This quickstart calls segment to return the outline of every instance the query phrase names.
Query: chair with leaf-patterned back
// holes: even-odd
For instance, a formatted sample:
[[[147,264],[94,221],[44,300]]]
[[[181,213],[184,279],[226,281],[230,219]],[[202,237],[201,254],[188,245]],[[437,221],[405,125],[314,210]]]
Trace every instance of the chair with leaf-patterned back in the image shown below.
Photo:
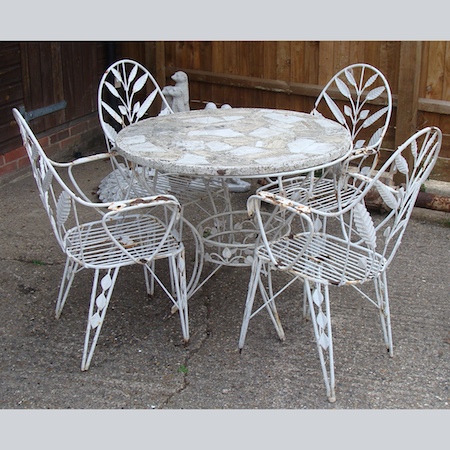
[[[171,115],[172,111],[157,82],[149,71],[142,64],[130,59],[122,59],[110,65],[101,78],[99,85],[97,102],[99,119],[105,138],[108,151],[113,151],[118,132],[127,126],[149,116],[152,107],[157,111],[163,110],[163,112]],[[113,171],[100,182],[99,191],[100,199],[106,201],[148,195],[148,191],[142,188],[135,178],[126,160],[119,162],[118,156],[114,155],[111,159],[113,166]],[[159,97],[159,104],[155,104]]]
[[[111,158],[110,152],[77,159],[71,162],[59,163],[48,158],[29,126],[18,110],[13,108],[13,115],[19,127],[40,197],[59,245],[66,257],[66,263],[56,304],[56,317],[59,318],[67,299],[76,274],[85,269],[93,269],[94,273],[82,359],[81,370],[87,370],[90,365],[120,269],[126,266],[137,265],[144,268],[145,282],[148,294],[153,295],[156,281],[172,303],[172,308],[179,312],[184,342],[189,340],[185,247],[180,240],[181,206],[177,199],[170,195],[158,195],[107,203],[93,202],[77,180],[75,173],[77,169],[81,170],[86,164]],[[169,269],[160,273],[155,271],[155,260],[168,259]]]
[[[381,145],[388,129],[392,111],[392,96],[389,84],[386,78],[380,70],[368,64],[359,63],[350,65],[341,70],[332,77],[322,90],[316,100],[311,114],[317,116],[323,116],[337,121],[349,131],[353,142],[353,149],[350,155],[341,163],[328,165],[321,170],[289,177],[280,177],[276,180],[271,180],[268,184],[258,189],[291,197],[295,191],[296,199],[302,203],[311,203],[315,206],[323,205],[327,208],[332,209],[343,207],[333,199],[337,183],[341,185],[349,183],[348,172],[356,172],[370,174],[377,164]]]
[[[100,123],[104,133],[108,150],[113,150],[118,132],[125,127],[143,119],[158,115],[175,114],[153,75],[142,64],[130,59],[121,59],[110,66],[103,75],[100,82],[98,92],[98,111]],[[228,194],[223,190],[228,188],[223,183],[212,180],[195,179],[177,174],[162,174],[150,168],[134,166],[132,171],[127,161],[119,162],[117,154],[111,160],[113,164],[113,171],[100,182],[98,192],[100,199],[106,201],[146,195],[150,193],[167,193],[176,196],[183,206],[190,204],[195,204],[204,210],[204,200],[211,205],[215,213],[215,198]]]
[[[310,313],[329,401],[335,401],[335,390],[333,344],[331,324],[330,287],[351,286],[377,307],[380,317],[385,344],[390,355],[393,356],[393,346],[386,272],[400,244],[422,184],[429,176],[438,156],[442,140],[442,133],[437,127],[427,127],[413,135],[392,154],[379,170],[370,176],[356,172],[348,174],[356,182],[351,184],[353,193],[344,207],[337,211],[317,208],[267,191],[261,191],[249,198],[247,205],[249,213],[256,216],[260,235],[255,253],[238,348],[243,349],[250,319],[263,309],[268,312],[280,339],[284,340],[285,336],[275,302],[287,288],[298,280],[303,281],[303,310],[306,317]],[[266,211],[270,205],[274,206],[274,213],[283,214],[286,222],[291,225],[289,233],[269,240],[265,234],[264,217],[260,210]],[[378,192],[385,205],[386,212],[372,217],[365,205],[366,195]],[[407,180],[397,188],[385,183],[386,178],[397,172]],[[290,275],[276,283],[272,278],[275,270]],[[259,290],[262,305],[254,308],[254,300]],[[362,289],[369,280],[374,282],[374,290]],[[325,226],[329,218],[337,219]]]

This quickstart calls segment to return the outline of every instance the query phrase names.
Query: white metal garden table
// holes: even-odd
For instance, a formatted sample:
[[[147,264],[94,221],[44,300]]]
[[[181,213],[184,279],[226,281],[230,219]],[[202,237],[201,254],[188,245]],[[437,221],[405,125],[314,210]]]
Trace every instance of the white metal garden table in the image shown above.
[[[350,133],[337,122],[324,118],[315,117],[307,113],[283,110],[256,108],[234,108],[226,109],[198,110],[149,118],[128,126],[119,132],[116,141],[116,151],[135,165],[149,167],[163,173],[175,173],[194,177],[224,179],[231,177],[254,179],[308,172],[344,159],[353,147]],[[245,211],[233,209],[232,199],[230,195],[228,208],[223,212],[213,214],[195,225],[204,244],[204,253],[200,256],[219,265],[250,266],[254,245],[254,228]],[[278,222],[275,227],[284,225]]]

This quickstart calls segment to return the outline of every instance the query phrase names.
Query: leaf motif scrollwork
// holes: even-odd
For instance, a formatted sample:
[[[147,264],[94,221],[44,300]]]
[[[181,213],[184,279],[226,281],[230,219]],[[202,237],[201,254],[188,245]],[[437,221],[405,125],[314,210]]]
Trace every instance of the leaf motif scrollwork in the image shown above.
[[[396,197],[385,184],[379,181],[375,182],[375,186],[385,204],[390,208],[392,209],[396,209],[398,204],[397,198]]]
[[[70,214],[71,210],[71,197],[66,191],[62,191],[60,195],[57,202],[56,221],[59,226],[64,225],[68,218]]]
[[[371,249],[376,249],[376,233],[372,218],[366,208],[364,204],[359,203],[354,206],[354,221],[356,229],[361,237],[365,242]]]
[[[405,158],[400,154],[399,153],[395,159],[395,163],[397,168],[402,174],[406,175],[409,173],[409,169],[408,164]]]

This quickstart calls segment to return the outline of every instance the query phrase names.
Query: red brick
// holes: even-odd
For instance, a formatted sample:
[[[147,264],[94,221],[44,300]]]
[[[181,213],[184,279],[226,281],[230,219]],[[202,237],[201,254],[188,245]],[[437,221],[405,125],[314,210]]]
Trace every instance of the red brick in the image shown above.
[[[50,142],[51,144],[62,141],[63,140],[69,137],[69,130],[67,129],[65,129],[61,131],[50,136]]]
[[[81,134],[86,131],[88,130],[88,124],[85,120],[85,122],[80,123],[70,127],[70,136],[73,136]]]
[[[30,165],[30,161],[28,157],[24,158],[22,158],[18,160],[17,161],[17,168],[20,169],[26,167],[28,167]]]
[[[17,166],[16,162],[15,162],[1,166],[0,167],[0,177],[7,174],[12,173],[17,170]]]
[[[44,148],[50,145],[50,137],[48,136],[46,136],[39,139],[39,141],[40,145]]]
[[[73,136],[68,138],[61,141],[60,140],[61,148],[64,149],[69,149],[74,146],[78,144],[81,140],[81,136],[79,135],[75,136]]]
[[[20,148],[13,150],[9,152],[4,155],[4,164],[8,164],[20,158],[22,158],[27,155],[26,151],[24,147],[20,147]]]

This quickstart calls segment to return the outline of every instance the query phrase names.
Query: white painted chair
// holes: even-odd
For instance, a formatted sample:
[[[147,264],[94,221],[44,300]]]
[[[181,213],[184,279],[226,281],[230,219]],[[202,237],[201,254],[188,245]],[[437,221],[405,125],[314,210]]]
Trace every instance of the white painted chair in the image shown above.
[[[337,185],[349,183],[348,172],[357,172],[369,175],[377,164],[381,145],[388,128],[392,112],[392,97],[389,83],[383,74],[376,68],[370,65],[361,63],[351,65],[343,69],[333,76],[323,89],[316,100],[311,115],[322,116],[335,120],[347,128],[352,138],[353,144],[353,150],[350,156],[341,163],[328,165],[310,173],[287,177],[281,176],[258,189],[286,196],[290,198],[295,194],[295,200],[317,207],[321,206],[331,210],[344,206],[337,203],[334,194]]]
[[[144,268],[145,280],[148,294],[153,295],[153,284],[155,279],[172,303],[172,312],[178,309],[184,342],[189,340],[188,312],[184,245],[180,240],[181,206],[174,196],[152,196],[109,203],[93,203],[83,192],[73,172],[90,162],[112,158],[110,153],[90,156],[66,163],[58,163],[48,158],[28,125],[17,109],[13,109],[13,115],[19,126],[24,146],[27,151],[40,196],[58,243],[66,257],[66,264],[60,286],[56,307],[56,317],[59,318],[70,291],[75,275],[83,269],[94,269],[94,274],[81,367],[83,371],[89,368],[106,313],[120,269],[125,266],[139,265]],[[169,263],[169,281],[165,280],[154,271],[154,261],[166,258]],[[86,222],[87,216],[93,220]]]
[[[310,313],[329,402],[335,401],[335,385],[330,300],[330,287],[351,286],[378,309],[386,347],[391,357],[393,353],[387,278],[386,272],[400,244],[422,183],[427,179],[437,159],[442,140],[441,130],[434,127],[428,127],[416,133],[397,149],[372,177],[357,173],[348,175],[353,180],[348,187],[352,193],[345,207],[339,210],[319,209],[267,191],[262,191],[250,197],[247,203],[249,214],[255,216],[260,230],[260,238],[255,253],[238,348],[243,349],[250,319],[263,309],[267,310],[280,339],[284,340],[285,336],[275,304],[275,299],[281,299],[283,291],[298,280],[303,282],[304,317]],[[291,225],[291,233],[268,240],[265,231],[265,222],[271,204],[275,214],[285,214],[285,220]],[[374,219],[366,208],[364,198],[374,191],[378,192],[385,204],[387,212],[382,216]],[[383,182],[385,175],[399,171],[407,180],[398,188],[390,187]],[[373,280],[375,290],[363,290],[363,284]],[[291,276],[274,279],[272,274],[278,271]],[[261,306],[253,306],[258,290]],[[328,218],[337,218],[325,227]],[[341,185],[343,192],[348,188]]]
[[[173,110],[162,90],[150,72],[141,64],[130,59],[122,59],[111,65],[105,72],[100,81],[98,92],[98,111],[100,123],[104,133],[108,150],[113,152],[118,132],[123,128],[139,120],[156,115],[174,114]],[[175,195],[183,206],[194,204],[203,209],[208,208],[202,205],[206,202],[212,206],[213,211],[217,213],[215,200],[219,194],[223,194],[224,185],[220,181],[197,179],[176,174],[161,174],[150,168],[135,166],[132,171],[127,161],[119,162],[116,154],[111,160],[113,164],[113,171],[100,182],[98,192],[99,198],[104,201],[110,201],[120,199],[160,193]],[[160,101],[156,102],[159,97]]]

